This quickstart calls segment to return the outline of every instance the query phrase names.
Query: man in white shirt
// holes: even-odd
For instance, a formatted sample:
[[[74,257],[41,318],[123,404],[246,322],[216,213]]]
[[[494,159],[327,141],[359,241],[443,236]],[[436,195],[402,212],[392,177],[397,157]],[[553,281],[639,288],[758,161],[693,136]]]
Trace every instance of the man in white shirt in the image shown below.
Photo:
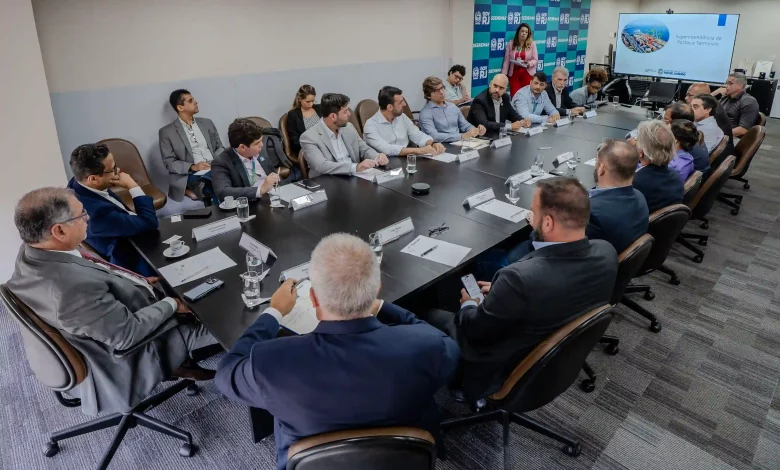
[[[225,150],[212,161],[212,182],[215,193],[219,200],[224,200],[225,196],[240,197],[246,197],[250,200],[255,200],[260,198],[281,181],[278,173],[269,162],[267,157],[259,154],[263,148],[262,129],[251,120],[238,118],[230,125],[228,131],[228,137],[231,148]]]
[[[143,259],[129,241],[130,237],[158,230],[158,222],[152,198],[146,195],[129,174],[121,172],[107,146],[100,144],[86,144],[78,147],[71,153],[70,166],[74,176],[68,184],[84,206],[92,221],[89,225],[86,241],[95,251],[115,264],[142,274],[151,276],[155,272]],[[131,211],[111,189],[111,187],[121,187],[127,189],[133,199],[135,212]]]
[[[693,97],[690,102],[695,118],[695,124],[698,130],[704,134],[704,141],[708,151],[712,152],[721,141],[724,135],[723,130],[719,127],[714,114],[715,114],[718,104],[713,96],[706,94],[700,94]]]
[[[425,155],[435,155],[445,152],[443,144],[435,143],[432,138],[421,131],[414,124],[403,112],[405,100],[400,89],[390,86],[385,86],[380,90],[378,95],[379,111],[366,122],[364,128],[364,140],[375,150],[388,156]],[[414,143],[418,147],[409,147],[410,142]]]

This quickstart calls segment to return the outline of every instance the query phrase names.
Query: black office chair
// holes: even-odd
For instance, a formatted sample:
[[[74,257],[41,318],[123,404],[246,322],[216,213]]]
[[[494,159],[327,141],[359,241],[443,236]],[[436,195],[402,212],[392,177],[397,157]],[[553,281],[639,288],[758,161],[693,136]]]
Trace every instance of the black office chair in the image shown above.
[[[682,203],[690,207],[690,204],[698,191],[701,185],[703,177],[703,173],[700,171],[696,171],[684,182],[684,194]]]
[[[448,419],[440,423],[443,433],[456,427],[497,421],[502,424],[503,432],[504,468],[508,470],[509,438],[510,421],[551,438],[564,444],[563,452],[572,457],[578,457],[581,451],[579,441],[540,422],[523,414],[536,409],[549,403],[567,390],[576,379],[587,357],[607,329],[612,318],[610,305],[605,305],[590,311],[570,322],[551,335],[530,352],[515,368],[503,385],[497,392],[487,397],[487,406],[484,411],[467,416]]]
[[[357,105],[355,109],[355,113],[359,126],[358,130],[362,136],[365,127],[365,123],[379,111],[379,106],[377,102],[373,100],[369,99],[365,99],[360,101]]]
[[[299,168],[300,168],[304,179],[308,179],[309,175],[309,167],[304,155],[304,151],[302,148],[298,155],[298,160]]]
[[[3,284],[0,288],[0,295],[10,314],[19,327],[29,365],[39,382],[53,390],[57,401],[65,407],[77,407],[81,405],[81,399],[65,397],[62,392],[68,392],[85,380],[88,370],[87,362],[80,352],[67,341],[59,331],[45,322],[26,305],[22,302]],[[181,380],[170,387],[142,401],[126,412],[110,414],[51,434],[50,439],[43,449],[45,457],[54,457],[60,450],[59,441],[112,427],[118,426],[114,438],[106,451],[97,468],[103,470],[107,468],[128,430],[136,426],[141,426],[184,441],[178,453],[184,457],[191,457],[199,449],[193,443],[191,434],[178,428],[145,414],[148,409],[158,406],[185,388],[188,396],[196,395],[199,391],[198,386],[192,380]],[[114,352],[114,357],[119,360],[129,357],[176,325],[176,319],[170,319],[154,331],[144,340],[127,350]]]
[[[728,145],[729,141],[729,137],[726,135],[724,135],[721,140],[719,144],[709,153],[709,161],[712,165],[718,158]]]
[[[761,145],[766,135],[766,128],[762,126],[758,125],[753,127],[740,139],[739,143],[735,146],[736,162],[734,167],[728,179],[736,180],[744,183],[743,188],[747,191],[750,187],[748,180],[744,178],[749,168],[751,162]],[[721,192],[718,197],[719,200],[732,208],[731,215],[738,215],[743,197],[742,195]]]
[[[339,431],[312,436],[299,440],[289,448],[287,470],[335,470],[350,469],[373,470],[434,470],[436,461],[435,443],[432,435],[423,429],[404,427],[389,427]]]
[[[706,216],[709,212],[717,199],[721,189],[729,178],[736,160],[734,156],[728,156],[712,173],[708,179],[701,187],[691,203],[691,220],[706,220]],[[682,232],[678,237],[676,241],[696,254],[691,258],[694,262],[699,263],[703,262],[704,253],[687,240],[692,239],[698,240],[698,244],[706,247],[708,239],[708,235],[695,234]]]

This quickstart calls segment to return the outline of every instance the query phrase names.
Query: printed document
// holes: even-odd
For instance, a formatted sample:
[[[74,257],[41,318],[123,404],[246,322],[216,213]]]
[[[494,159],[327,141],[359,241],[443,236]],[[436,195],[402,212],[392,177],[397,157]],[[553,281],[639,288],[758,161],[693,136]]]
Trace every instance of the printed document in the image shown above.
[[[458,265],[468,254],[472,250],[469,248],[420,235],[402,250],[401,252],[453,267]]]
[[[183,284],[202,278],[231,267],[236,266],[236,263],[227,256],[218,248],[214,248],[205,252],[175,263],[173,263],[159,269],[160,274],[165,278],[172,287],[176,287]]]

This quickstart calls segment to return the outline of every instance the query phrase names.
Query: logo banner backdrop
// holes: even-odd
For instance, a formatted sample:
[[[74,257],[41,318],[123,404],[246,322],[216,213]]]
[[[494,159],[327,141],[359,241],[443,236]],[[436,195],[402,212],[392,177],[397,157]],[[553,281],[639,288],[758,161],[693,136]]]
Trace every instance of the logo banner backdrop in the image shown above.
[[[562,65],[569,69],[569,88],[580,87],[584,76],[586,51],[591,0],[475,0],[473,19],[474,23],[472,59],[472,97],[485,90],[494,75],[501,72],[505,50],[520,24],[526,23],[531,26],[539,55],[537,70],[545,72],[550,77],[555,67]]]

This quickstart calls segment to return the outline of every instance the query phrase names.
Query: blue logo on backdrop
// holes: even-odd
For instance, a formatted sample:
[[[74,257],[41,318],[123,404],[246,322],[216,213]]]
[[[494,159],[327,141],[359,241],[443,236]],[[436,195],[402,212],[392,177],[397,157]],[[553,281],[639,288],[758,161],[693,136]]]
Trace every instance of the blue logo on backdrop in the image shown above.
[[[547,12],[538,12],[536,13],[535,24],[538,25],[546,25],[547,23],[547,16],[548,16]]]
[[[557,48],[558,40],[557,32],[549,32],[546,41],[546,48],[549,50],[554,50]]]

